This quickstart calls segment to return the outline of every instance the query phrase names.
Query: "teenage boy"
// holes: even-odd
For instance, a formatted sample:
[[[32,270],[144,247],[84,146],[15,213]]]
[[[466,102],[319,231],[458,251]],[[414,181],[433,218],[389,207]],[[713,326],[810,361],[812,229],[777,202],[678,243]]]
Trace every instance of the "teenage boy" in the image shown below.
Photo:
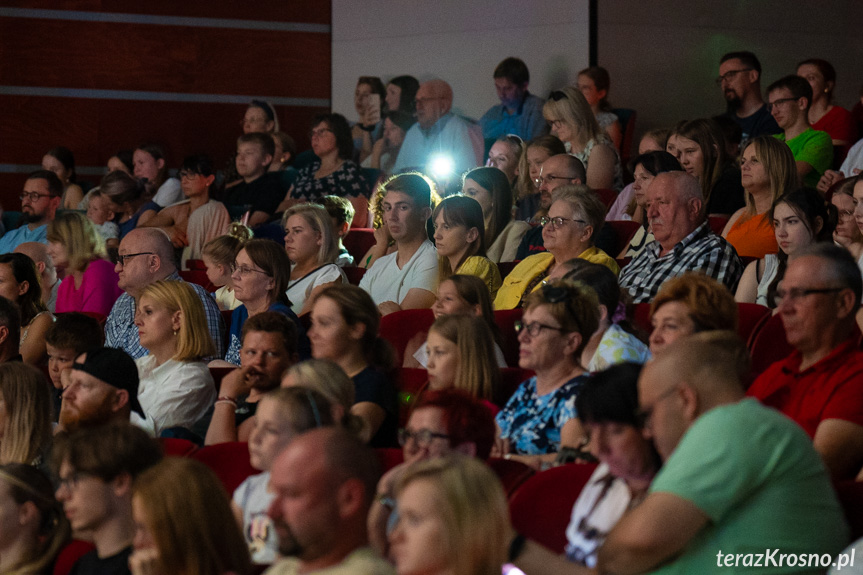
[[[55,495],[61,503],[75,535],[94,542],[95,549],[81,557],[72,567],[69,575],[125,575],[131,573],[128,562],[135,533],[135,525],[132,518],[132,484],[139,474],[159,461],[162,456],[160,446],[142,430],[127,423],[120,422],[98,427],[83,429],[70,435],[57,435],[52,456],[53,466],[60,482]]]
[[[243,180],[226,191],[224,202],[232,213],[239,211],[249,212],[248,226],[256,226],[266,222],[276,213],[276,209],[285,195],[279,183],[278,176],[267,173],[275,152],[274,142],[270,134],[258,132],[252,132],[240,136],[237,141],[236,170]]]
[[[431,188],[424,178],[418,174],[403,174],[392,179],[385,184],[385,193],[382,203],[382,212],[385,225],[396,245],[396,252],[382,257],[375,261],[360,281],[359,286],[369,293],[383,316],[403,309],[416,309],[429,308],[434,303],[438,272],[437,253],[433,244],[429,241],[426,224],[431,214]]]
[[[95,318],[79,313],[64,313],[57,316],[56,320],[49,328],[45,337],[48,360],[48,370],[50,378],[55,389],[54,398],[55,413],[60,414],[61,400],[63,387],[61,377],[64,370],[71,369],[76,358],[83,353],[102,347],[104,338],[102,329],[98,322]]]

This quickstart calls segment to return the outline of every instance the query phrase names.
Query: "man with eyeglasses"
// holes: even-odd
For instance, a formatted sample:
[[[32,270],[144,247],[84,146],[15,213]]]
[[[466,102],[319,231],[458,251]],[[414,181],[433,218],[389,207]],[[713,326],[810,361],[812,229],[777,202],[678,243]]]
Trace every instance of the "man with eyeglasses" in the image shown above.
[[[162,458],[161,447],[143,431],[125,423],[115,423],[82,430],[67,436],[57,436],[52,455],[53,470],[60,479],[56,494],[76,536],[93,542],[95,549],[79,558],[69,571],[70,575],[130,575],[129,558],[135,533],[135,525],[132,515],[132,496],[134,480],[147,469],[159,462]]]
[[[719,75],[716,80],[723,92],[728,108],[724,115],[737,123],[742,129],[742,139],[739,150],[743,150],[747,142],[757,136],[764,134],[773,135],[781,132],[762,98],[760,85],[761,67],[760,61],[752,52],[743,51],[726,53],[720,60]]]
[[[833,159],[833,145],[831,136],[827,132],[811,129],[808,118],[808,113],[812,100],[812,87],[806,79],[796,75],[782,77],[767,88],[768,100],[767,107],[781,130],[775,137],[788,145],[794,157],[797,171],[805,186],[816,187],[822,175],[831,167]]]
[[[863,284],[860,271],[854,259],[845,249],[829,244],[820,243],[809,247],[790,261],[777,293],[781,301],[777,310],[782,319],[788,342],[795,350],[791,355],[768,368],[750,387],[747,394],[780,411],[798,423],[809,435],[834,479],[853,479],[863,466],[863,352],[858,349],[859,332],[855,318],[860,307]]]
[[[495,425],[492,413],[482,401],[462,391],[450,389],[438,391],[427,391],[422,394],[412,412],[405,427],[399,431],[399,442],[403,449],[403,462],[385,473],[378,483],[376,497],[369,514],[370,543],[383,556],[387,556],[387,529],[395,524],[394,487],[409,466],[417,462],[440,457],[455,452],[485,460],[489,457],[494,442]]]
[[[178,272],[171,240],[163,230],[156,228],[137,228],[128,233],[120,242],[115,270],[119,276],[118,285],[124,292],[114,304],[105,324],[106,346],[123,349],[134,359],[147,355],[148,351],[141,346],[137,327],[134,323],[136,299],[148,285],[157,281],[183,281]],[[222,358],[224,351],[224,322],[213,296],[198,284],[190,284],[203,303],[209,333],[216,348],[216,356],[207,359]]]
[[[54,219],[56,211],[59,208],[63,191],[63,185],[60,179],[52,172],[47,170],[38,170],[30,173],[24,184],[23,190],[19,197],[22,205],[21,210],[23,217],[24,225],[14,230],[9,230],[0,240],[0,253],[10,253],[19,245],[26,242],[39,242],[47,244],[47,226]]]
[[[424,172],[428,171],[430,162],[438,155],[448,156],[452,161],[454,174],[461,174],[481,164],[484,151],[481,130],[477,124],[452,113],[453,91],[448,83],[437,78],[421,84],[415,98],[417,122],[407,132],[393,169],[394,173],[411,169],[418,169]]]
[[[494,84],[500,104],[491,107],[480,120],[483,136],[487,141],[509,134],[514,134],[527,141],[547,133],[547,125],[542,113],[544,100],[528,92],[530,76],[526,65],[520,58],[508,57],[499,63],[493,73]]]
[[[597,573],[668,573],[691,574],[750,571],[756,564],[766,568],[776,564],[765,562],[765,553],[786,554],[812,554],[835,557],[849,537],[844,517],[825,469],[804,433],[784,416],[745,397],[736,364],[739,353],[746,354],[743,343],[733,335],[718,339],[715,334],[698,334],[675,343],[644,367],[638,383],[640,414],[664,464],[652,482],[645,499],[621,518],[598,551]],[[799,564],[764,570],[775,573],[824,572],[810,562],[807,570]],[[577,571],[562,569],[548,572],[564,573]],[[739,554],[749,554],[747,562]]]
[[[689,271],[699,271],[725,284],[733,293],[742,274],[743,266],[733,246],[711,231],[703,211],[703,198],[700,185],[694,177],[682,171],[659,173],[648,188],[646,195],[647,217],[655,238],[627,265],[620,271],[620,287],[628,290],[635,303],[646,303],[652,301],[665,281]]]

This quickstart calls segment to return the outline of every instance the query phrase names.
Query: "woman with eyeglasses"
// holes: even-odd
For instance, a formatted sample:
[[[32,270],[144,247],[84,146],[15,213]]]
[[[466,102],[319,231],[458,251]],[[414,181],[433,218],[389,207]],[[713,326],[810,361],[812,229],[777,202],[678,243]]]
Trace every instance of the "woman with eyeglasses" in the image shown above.
[[[750,263],[746,268],[738,286],[735,298],[738,302],[756,303],[775,309],[779,305],[778,287],[783,278],[789,261],[803,248],[815,242],[832,241],[838,218],[835,206],[826,202],[821,194],[812,188],[801,188],[784,194],[774,202],[768,217],[772,223],[779,250],[776,254],[767,254],[764,258]]]
[[[187,259],[201,259],[204,245],[211,240],[227,233],[231,222],[230,216],[223,203],[210,198],[210,187],[216,179],[210,158],[204,155],[198,155],[185,158],[179,172],[183,194],[187,199],[160,210],[156,215],[140,227],[158,227],[168,234],[174,247],[182,250],[181,267],[185,268]]]
[[[47,233],[48,246],[47,250],[56,268],[64,270],[65,276],[59,287],[55,307],[56,313],[73,312],[94,312],[107,317],[117,299],[124,291],[118,287],[118,277],[114,264],[107,260],[107,255],[103,238],[87,217],[78,212],[67,212],[57,216],[48,226]]]
[[[583,284],[566,280],[559,280],[545,285],[525,298],[523,317],[516,325],[519,343],[519,367],[535,371],[535,376],[522,383],[497,416],[498,436],[495,455],[516,459],[536,468],[553,461],[563,447],[576,447],[580,444],[583,433],[575,408],[575,398],[589,375],[581,362],[582,352],[599,326],[599,302],[595,292]]]
[[[768,213],[774,201],[787,191],[797,188],[799,184],[794,158],[789,147],[772,136],[765,135],[754,138],[746,147],[741,155],[741,177],[745,195],[746,206],[738,210],[728,222],[722,234],[735,248],[739,256],[761,258],[768,254],[776,254],[778,247],[772,225],[768,218]]]
[[[278,558],[278,539],[272,521],[266,514],[274,495],[268,490],[272,465],[278,454],[298,436],[306,431],[320,427],[335,425],[330,403],[321,393],[305,387],[291,387],[270,391],[260,399],[248,444],[251,466],[261,472],[244,480],[234,492],[231,507],[245,538],[253,563],[260,564],[271,564]]]
[[[333,232],[332,221],[326,209],[316,204],[301,204],[288,209],[282,217],[284,232],[285,249],[292,263],[287,291],[287,296],[291,302],[291,309],[298,315],[309,314],[314,296],[328,286],[348,283],[345,273],[335,262],[338,255],[338,245],[336,236]]]
[[[566,153],[565,145],[554,135],[544,135],[536,138],[527,143],[527,147],[519,162],[519,170],[518,181],[513,192],[516,205],[515,219],[528,222],[537,222],[547,211],[547,207],[543,208],[541,205],[538,179],[541,172],[541,166],[549,157]]]
[[[114,221],[118,226],[121,240],[126,234],[140,225],[146,224],[149,220],[156,216],[162,206],[151,200],[147,200],[145,196],[146,191],[143,183],[124,172],[116,170],[106,175],[102,180],[100,187],[100,193],[107,201],[109,209],[115,213]]]
[[[530,228],[528,222],[513,219],[513,193],[505,174],[497,168],[483,167],[469,171],[464,175],[461,193],[476,200],[482,209],[484,228],[483,233],[488,259],[496,263],[514,261],[520,243],[525,234]]]
[[[303,342],[305,335],[298,318],[291,309],[291,303],[286,294],[287,287],[290,281],[290,260],[284,249],[273,241],[265,239],[251,239],[245,243],[239,252],[233,265],[231,276],[235,297],[243,304],[233,310],[229,335],[229,347],[225,357],[227,364],[240,365],[240,350],[242,346],[242,326],[248,318],[265,311],[273,311],[285,315],[298,326],[300,357],[308,357],[308,349],[304,350]],[[223,366],[222,362],[211,362],[211,366]]]
[[[632,185],[633,195],[630,205],[627,209],[628,217],[641,225],[626,247],[621,251],[618,257],[623,258],[632,258],[640,254],[646,245],[655,240],[650,230],[646,210],[646,192],[652,181],[658,174],[671,171],[682,171],[680,164],[672,155],[664,151],[649,151],[638,156],[632,160],[634,180]]]
[[[276,211],[282,212],[297,203],[314,202],[323,196],[334,195],[347,198],[354,206],[355,214],[353,225],[361,228],[367,220],[370,186],[363,176],[358,165],[353,161],[354,147],[350,126],[344,116],[336,113],[319,114],[314,119],[310,133],[311,147],[318,159],[299,169],[294,184]]]
[[[542,235],[547,251],[526,257],[507,275],[494,301],[494,309],[499,310],[516,308],[526,296],[537,289],[559,264],[578,257],[607,267],[616,275],[620,272],[617,263],[603,251],[594,246],[594,237],[604,222],[605,206],[596,194],[584,186],[566,185],[554,190],[548,214],[542,221]]]
[[[579,159],[585,165],[587,180],[585,185],[595,189],[609,189],[620,190],[623,186],[622,170],[619,156],[611,140],[600,128],[595,116],[583,94],[576,87],[567,87],[551,93],[543,108],[543,114],[550,127],[551,134],[559,138],[567,148],[567,152]]]

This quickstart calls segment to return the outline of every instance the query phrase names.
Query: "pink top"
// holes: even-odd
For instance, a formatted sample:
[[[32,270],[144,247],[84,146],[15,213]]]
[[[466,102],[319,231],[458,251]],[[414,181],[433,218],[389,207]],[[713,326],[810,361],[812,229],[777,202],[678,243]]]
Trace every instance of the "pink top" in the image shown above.
[[[74,278],[71,274],[64,278],[58,290],[55,313],[69,312],[94,312],[108,316],[114,303],[123,292],[118,286],[118,277],[111,262],[102,259],[98,259],[91,262],[84,272],[80,287],[76,290]]]

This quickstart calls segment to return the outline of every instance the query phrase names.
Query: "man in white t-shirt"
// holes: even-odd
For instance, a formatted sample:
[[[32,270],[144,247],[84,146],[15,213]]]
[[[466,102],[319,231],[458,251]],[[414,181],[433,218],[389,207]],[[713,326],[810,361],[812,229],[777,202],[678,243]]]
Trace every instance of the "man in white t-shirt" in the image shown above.
[[[381,204],[384,223],[395,242],[397,252],[377,259],[358,284],[371,295],[382,315],[405,309],[430,308],[435,299],[438,271],[437,251],[429,240],[425,225],[431,214],[431,188],[423,176],[414,173],[397,176],[385,185],[385,195]]]

